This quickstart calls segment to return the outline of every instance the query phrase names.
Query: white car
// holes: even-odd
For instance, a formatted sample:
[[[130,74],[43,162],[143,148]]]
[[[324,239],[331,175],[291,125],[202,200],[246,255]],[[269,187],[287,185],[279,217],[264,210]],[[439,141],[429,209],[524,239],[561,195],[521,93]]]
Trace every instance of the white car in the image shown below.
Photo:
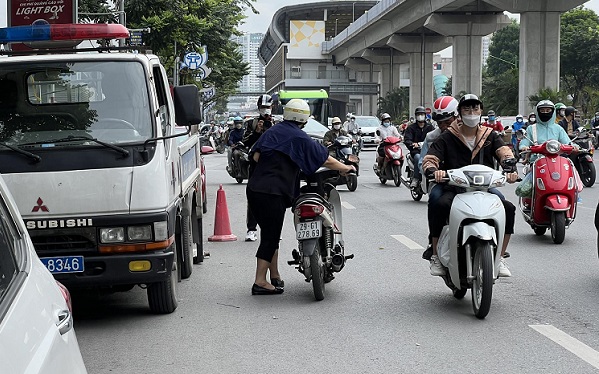
[[[380,125],[380,121],[377,117],[373,116],[356,116],[356,122],[358,125],[362,134],[361,135],[364,147],[372,146],[376,147],[377,145],[375,142],[376,135],[376,131]]]
[[[14,201],[0,176],[0,361],[2,366],[0,372],[5,373],[74,374],[87,372],[80,351],[73,326],[70,295],[67,289],[56,281],[37,256],[30,238]],[[60,259],[54,259],[57,266]]]

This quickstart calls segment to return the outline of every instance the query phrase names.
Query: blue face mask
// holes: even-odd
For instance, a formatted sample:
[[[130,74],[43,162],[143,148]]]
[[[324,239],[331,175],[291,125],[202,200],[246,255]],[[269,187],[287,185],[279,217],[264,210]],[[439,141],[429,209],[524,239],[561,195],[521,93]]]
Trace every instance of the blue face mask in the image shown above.
[[[384,122],[381,124],[385,127],[389,127],[390,126],[390,122]]]
[[[489,115],[489,120],[492,121],[496,120],[495,119],[495,116],[491,115],[490,117]]]

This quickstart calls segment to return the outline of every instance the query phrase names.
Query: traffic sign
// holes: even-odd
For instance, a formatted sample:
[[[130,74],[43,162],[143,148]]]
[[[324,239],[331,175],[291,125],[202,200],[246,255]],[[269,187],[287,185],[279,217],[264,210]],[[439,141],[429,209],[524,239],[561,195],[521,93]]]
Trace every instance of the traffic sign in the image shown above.
[[[426,108],[425,109],[426,114],[431,114],[432,111],[431,108],[428,107]]]
[[[204,57],[200,54],[196,52],[190,52],[186,54],[185,55],[183,61],[183,66],[188,68],[192,70],[196,70],[200,68],[205,62],[203,59]]]

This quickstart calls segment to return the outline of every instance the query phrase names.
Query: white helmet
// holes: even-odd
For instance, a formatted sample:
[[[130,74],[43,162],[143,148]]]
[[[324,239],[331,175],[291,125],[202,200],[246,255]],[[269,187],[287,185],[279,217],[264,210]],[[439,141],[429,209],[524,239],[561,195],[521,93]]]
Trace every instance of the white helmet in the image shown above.
[[[284,107],[283,114],[283,118],[286,120],[294,121],[302,124],[307,122],[310,115],[310,108],[308,104],[304,100],[300,99],[291,99]]]
[[[457,116],[458,101],[454,98],[450,96],[441,96],[433,103],[432,119],[436,121],[444,121],[452,117]]]

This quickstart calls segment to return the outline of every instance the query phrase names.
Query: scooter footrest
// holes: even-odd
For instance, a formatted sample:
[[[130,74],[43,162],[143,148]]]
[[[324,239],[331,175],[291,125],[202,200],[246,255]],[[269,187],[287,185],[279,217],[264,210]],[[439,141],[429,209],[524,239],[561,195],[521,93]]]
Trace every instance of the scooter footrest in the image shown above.
[[[352,259],[354,258],[354,254],[349,255],[345,256],[346,261],[347,260]]]
[[[299,262],[296,260],[289,260],[291,261],[287,261],[288,265],[292,266],[295,265],[299,265]]]

